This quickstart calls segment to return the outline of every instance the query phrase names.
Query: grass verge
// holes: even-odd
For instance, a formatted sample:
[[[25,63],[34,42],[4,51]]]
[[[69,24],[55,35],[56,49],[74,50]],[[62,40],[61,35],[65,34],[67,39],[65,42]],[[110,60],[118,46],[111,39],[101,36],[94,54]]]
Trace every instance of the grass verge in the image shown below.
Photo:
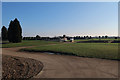
[[[74,55],[83,57],[98,58],[107,59],[118,60],[118,43],[68,43],[70,44],[66,43],[68,44],[59,44],[53,45],[39,46],[31,48],[27,48],[21,49],[22,51],[37,52],[51,52],[63,54],[68,55]]]
[[[5,48],[16,47],[29,46],[38,46],[43,45],[54,44],[58,44],[60,42],[54,42],[56,41],[52,42],[54,41],[49,41],[35,40],[24,40],[20,43],[10,43],[6,41],[4,42],[7,44],[2,44],[2,48]]]

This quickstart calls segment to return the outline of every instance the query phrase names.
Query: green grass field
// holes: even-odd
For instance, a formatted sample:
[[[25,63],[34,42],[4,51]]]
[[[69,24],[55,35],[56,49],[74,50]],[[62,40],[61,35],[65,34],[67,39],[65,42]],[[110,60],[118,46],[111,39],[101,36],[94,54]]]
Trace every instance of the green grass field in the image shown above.
[[[57,44],[61,42],[50,41],[46,41],[36,40],[24,40],[20,43],[9,43],[8,41],[4,41],[1,43],[5,43],[7,44],[2,44],[2,48],[5,48],[16,47],[29,46],[37,46],[42,45],[53,44]],[[79,41],[83,41],[96,40],[100,40],[98,39],[82,39],[78,40],[75,40],[75,42]],[[117,39],[100,39],[103,40],[119,40]]]
[[[22,49],[22,51],[37,52],[51,52],[63,54],[70,55],[74,55],[84,57],[102,58],[105,59],[112,59],[117,60],[118,58],[118,43],[65,43],[57,42],[49,41],[33,40],[23,40],[22,43],[9,43],[8,41],[2,42],[4,43],[8,43],[6,44],[2,44],[3,49],[4,48],[17,47],[32,46],[36,46],[32,48],[28,48]],[[53,44],[55,45],[50,45]]]
[[[120,39],[113,39],[115,38],[109,39],[98,39],[94,38],[96,39],[83,39],[75,40],[75,42],[80,41],[84,41],[95,40],[103,40],[107,41],[116,40],[116,41]]]
[[[36,46],[43,45],[54,44],[58,44],[60,42],[47,41],[33,40],[24,40],[20,43],[10,43],[7,41],[2,42],[4,43],[8,43],[6,44],[2,44],[2,48],[5,48],[16,47],[29,46]]]
[[[63,44],[49,45],[44,46],[43,44],[43,46],[39,46],[31,48],[26,48],[21,50],[23,51],[38,52],[49,52],[60,53],[70,55],[74,55],[84,57],[100,58],[106,59],[110,59],[117,60],[118,58],[118,43],[67,43]]]

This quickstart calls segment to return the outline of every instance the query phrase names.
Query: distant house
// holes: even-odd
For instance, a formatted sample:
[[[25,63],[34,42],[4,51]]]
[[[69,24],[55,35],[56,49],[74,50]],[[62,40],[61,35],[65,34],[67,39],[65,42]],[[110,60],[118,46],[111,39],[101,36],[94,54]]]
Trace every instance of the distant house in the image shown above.
[[[72,38],[71,37],[70,42],[74,42],[74,38]]]
[[[67,42],[68,41],[66,37],[62,38],[60,38],[60,42]]]

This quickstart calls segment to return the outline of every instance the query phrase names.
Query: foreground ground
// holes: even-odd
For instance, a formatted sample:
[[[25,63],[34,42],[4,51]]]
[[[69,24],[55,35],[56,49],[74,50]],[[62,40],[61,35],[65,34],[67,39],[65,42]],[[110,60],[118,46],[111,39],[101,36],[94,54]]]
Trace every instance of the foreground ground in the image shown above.
[[[43,66],[43,64],[39,61],[28,58],[26,58],[16,57],[3,55],[2,58],[2,80],[5,80],[11,78],[15,78],[17,80],[19,78],[30,78],[36,75],[42,70]]]
[[[18,52],[19,49],[24,48],[26,47],[19,47],[17,48],[3,48],[3,49],[2,53],[6,55],[16,56],[28,58],[31,58],[42,62],[44,66],[42,71],[36,76],[33,77],[36,78],[117,78],[118,76],[118,61],[110,60],[99,59],[93,58],[85,58],[73,56],[63,55],[52,55],[43,53],[39,53],[31,52],[33,53],[25,52]]]

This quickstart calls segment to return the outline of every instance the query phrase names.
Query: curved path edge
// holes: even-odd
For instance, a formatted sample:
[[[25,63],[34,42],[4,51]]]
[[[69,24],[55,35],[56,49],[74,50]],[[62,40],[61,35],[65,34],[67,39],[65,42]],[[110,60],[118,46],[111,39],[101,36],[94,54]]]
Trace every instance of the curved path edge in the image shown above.
[[[18,50],[22,48],[27,48],[25,47],[18,47],[14,48],[2,48],[2,53],[6,55],[16,56],[20,57],[31,58],[42,62],[44,66],[43,70],[36,76],[33,77],[36,78],[118,78],[118,61],[110,60],[99,59],[93,58],[85,58],[73,56],[65,55],[54,55],[56,54],[52,55],[43,53],[39,53],[31,52],[32,53],[26,52],[18,52]]]

